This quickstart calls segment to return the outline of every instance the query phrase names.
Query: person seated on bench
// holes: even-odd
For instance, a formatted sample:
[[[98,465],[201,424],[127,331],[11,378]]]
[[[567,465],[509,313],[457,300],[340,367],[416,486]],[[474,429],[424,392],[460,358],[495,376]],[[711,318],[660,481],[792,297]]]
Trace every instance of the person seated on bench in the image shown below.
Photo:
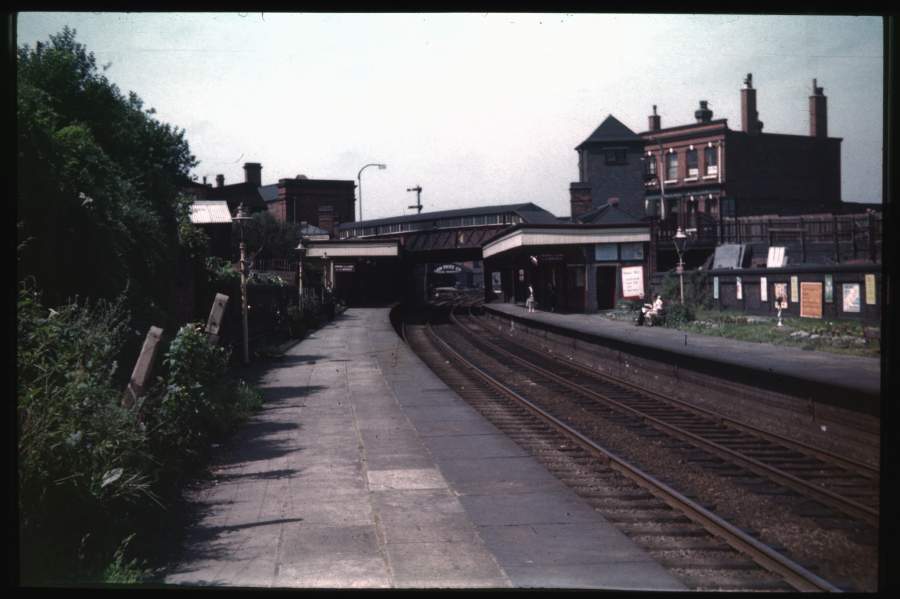
[[[664,305],[660,295],[657,295],[653,304],[643,304],[638,316],[637,322],[637,326],[643,326],[647,318],[651,319],[649,323],[652,326],[654,319],[660,319],[664,309]]]

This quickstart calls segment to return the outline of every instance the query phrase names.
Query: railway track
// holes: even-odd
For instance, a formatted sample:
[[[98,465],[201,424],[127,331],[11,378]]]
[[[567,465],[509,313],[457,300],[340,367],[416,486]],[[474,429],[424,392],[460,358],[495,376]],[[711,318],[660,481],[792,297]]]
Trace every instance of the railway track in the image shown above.
[[[512,344],[494,328],[481,326],[472,316],[457,317],[451,314],[451,318],[467,332],[467,341],[485,352],[522,367],[531,380],[565,394],[583,410],[607,418],[622,417],[630,426],[643,425],[684,442],[696,450],[689,457],[694,461],[705,461],[712,467],[721,469],[721,474],[745,478],[750,487],[765,488],[764,492],[771,493],[773,483],[816,502],[817,506],[807,507],[807,513],[815,513],[824,524],[830,519],[838,526],[848,527],[848,518],[875,532],[879,519],[879,473],[876,468],[739,422],[646,389],[517,342]]]
[[[454,336],[452,325],[429,326],[404,326],[404,335],[412,348],[448,384],[499,428],[538,458],[556,475],[683,581],[691,590],[810,591],[837,591],[841,589],[721,518],[705,507],[601,446],[587,435],[547,411],[480,366],[485,361],[465,356],[475,350]]]

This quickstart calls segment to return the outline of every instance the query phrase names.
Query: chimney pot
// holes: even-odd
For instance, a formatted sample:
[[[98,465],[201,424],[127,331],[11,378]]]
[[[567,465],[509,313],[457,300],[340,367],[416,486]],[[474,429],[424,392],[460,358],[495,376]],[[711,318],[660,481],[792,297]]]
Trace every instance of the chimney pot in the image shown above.
[[[262,167],[260,163],[253,163],[249,162],[244,164],[245,176],[245,182],[250,183],[258,187],[261,186],[261,171]]]
[[[653,105],[653,114],[648,117],[649,127],[649,131],[659,131],[661,128],[661,117],[657,113],[657,105]]]
[[[217,187],[223,187],[224,185],[225,178],[223,174],[217,174],[216,177],[216,181]]]

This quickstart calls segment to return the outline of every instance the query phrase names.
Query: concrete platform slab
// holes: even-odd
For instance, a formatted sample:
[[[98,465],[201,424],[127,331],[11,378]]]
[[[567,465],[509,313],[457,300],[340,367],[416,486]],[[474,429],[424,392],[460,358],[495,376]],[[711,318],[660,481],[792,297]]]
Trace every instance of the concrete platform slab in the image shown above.
[[[175,585],[296,588],[501,588],[513,586],[679,590],[683,586],[622,537],[531,457],[444,386],[394,334],[385,309],[358,309],[349,311],[287,352],[263,377],[264,406],[216,457],[212,480],[188,495],[195,513],[182,556],[167,572],[164,582]]]

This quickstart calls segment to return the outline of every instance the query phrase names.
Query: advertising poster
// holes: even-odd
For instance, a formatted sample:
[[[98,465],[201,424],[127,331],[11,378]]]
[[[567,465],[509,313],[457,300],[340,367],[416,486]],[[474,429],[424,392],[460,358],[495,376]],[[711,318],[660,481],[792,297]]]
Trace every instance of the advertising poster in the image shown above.
[[[775,301],[775,306],[776,308],[786,309],[788,306],[787,283],[774,283],[773,290]]]
[[[719,278],[717,277],[713,277],[713,298],[716,300],[720,299],[719,298]]]
[[[735,281],[736,289],[736,300],[743,300],[742,280],[740,276],[737,276]]]
[[[833,303],[833,276],[829,274],[824,275],[824,301],[827,303]]]
[[[644,283],[643,266],[636,266],[632,267],[621,267],[622,289],[623,298],[628,299],[644,299]]]
[[[799,280],[797,276],[791,276],[790,281],[791,290],[790,300],[793,304],[799,302]]]
[[[860,284],[856,283],[844,284],[842,286],[843,310],[844,312],[853,313],[858,313],[861,311],[860,304]]]
[[[875,274],[865,274],[865,287],[866,305],[876,305],[876,289]]]
[[[768,302],[768,296],[767,277],[760,277],[760,301],[764,303]]]
[[[812,282],[804,282],[800,284],[801,289],[800,316],[808,318],[822,318],[822,283]]]

